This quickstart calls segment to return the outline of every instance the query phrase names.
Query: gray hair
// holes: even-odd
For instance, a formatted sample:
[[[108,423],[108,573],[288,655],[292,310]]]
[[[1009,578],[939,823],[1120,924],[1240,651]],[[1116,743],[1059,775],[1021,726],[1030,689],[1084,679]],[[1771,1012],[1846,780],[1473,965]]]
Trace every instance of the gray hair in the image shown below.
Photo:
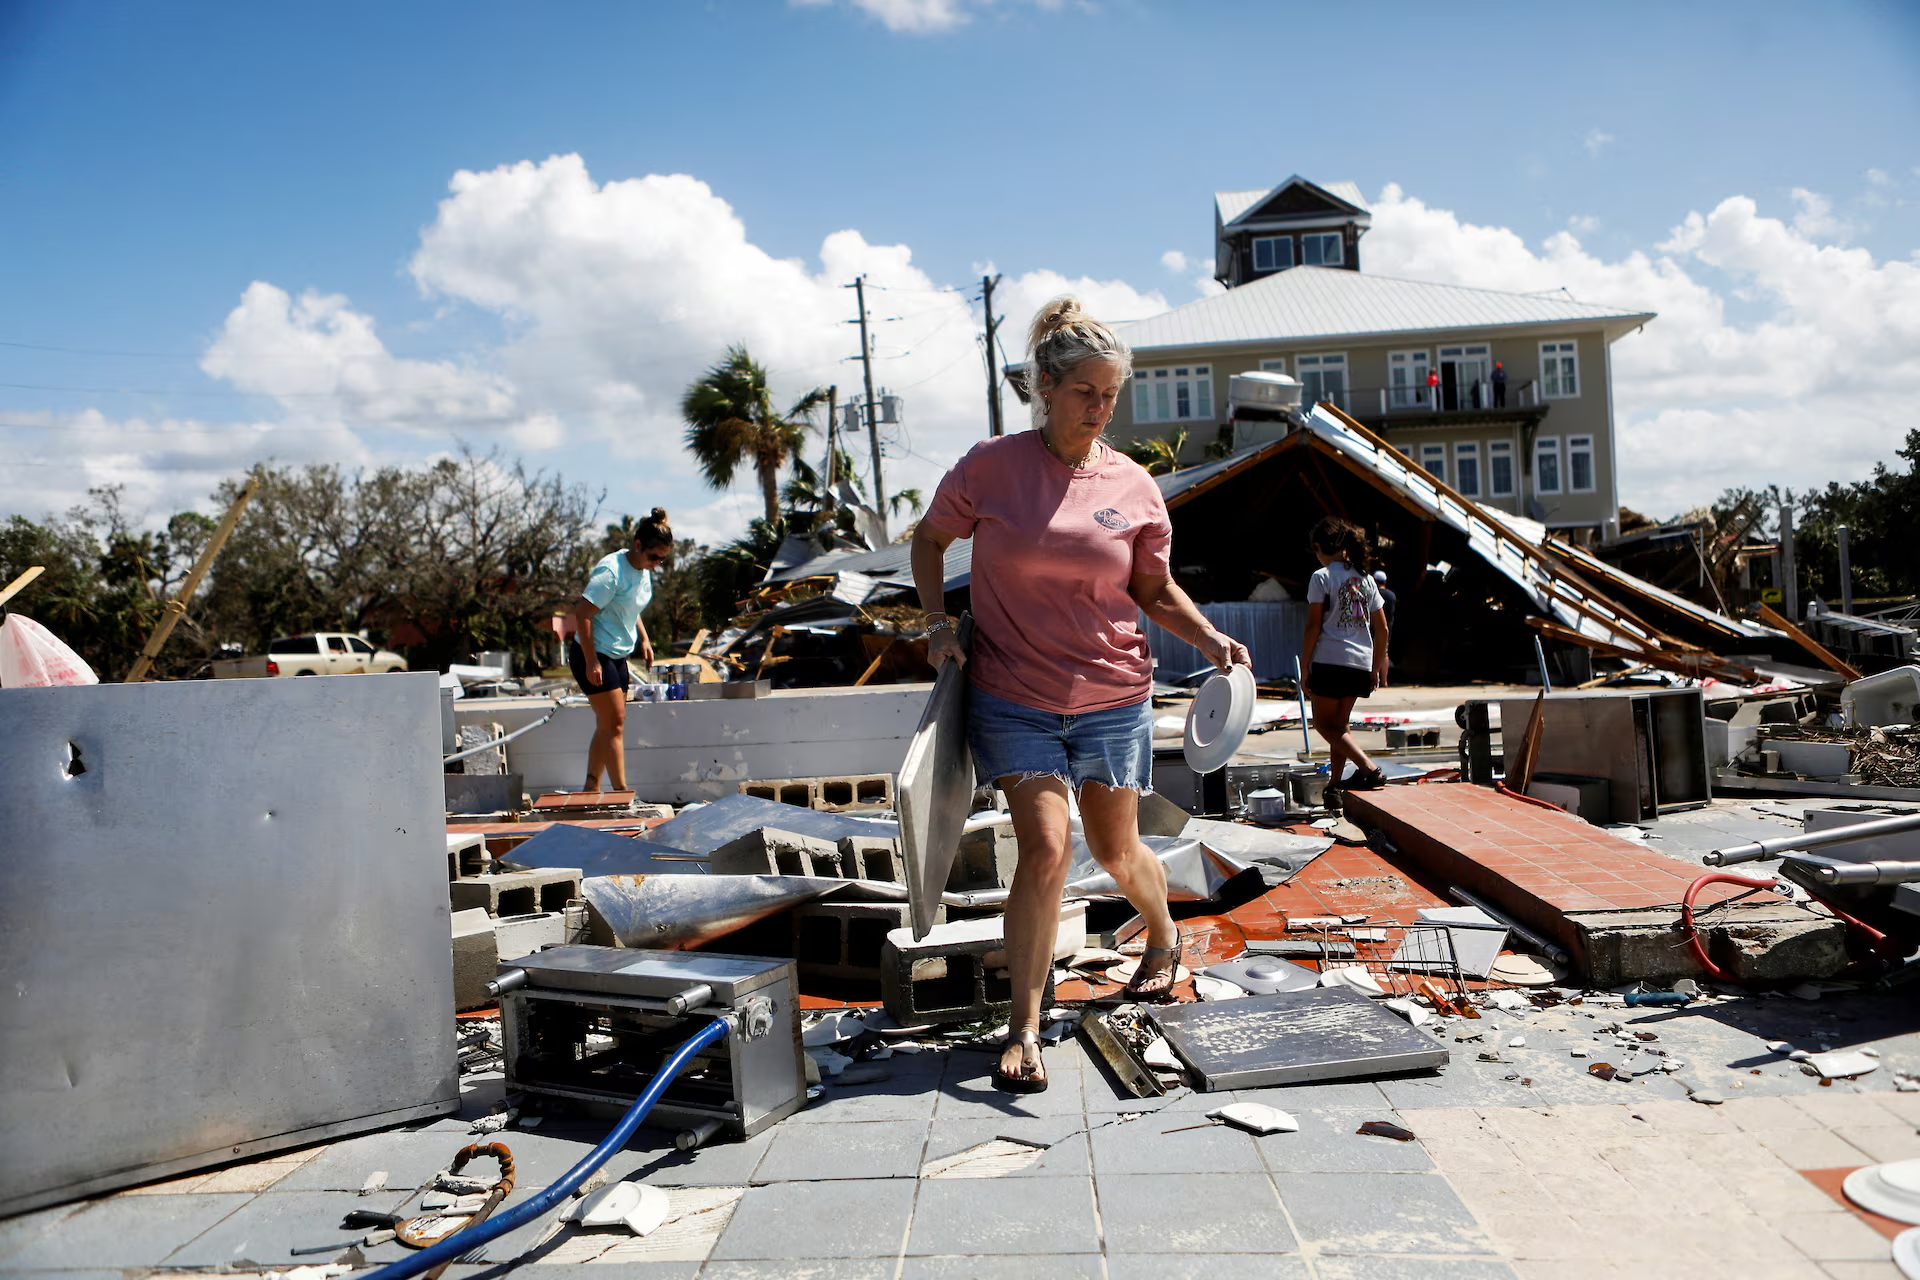
[[[1042,374],[1050,377],[1056,387],[1080,365],[1091,358],[1112,357],[1119,361],[1123,380],[1131,379],[1132,349],[1104,325],[1087,314],[1078,298],[1067,294],[1045,304],[1036,315],[1029,332],[1027,382],[1032,420],[1036,427],[1046,424],[1045,398],[1041,393]]]

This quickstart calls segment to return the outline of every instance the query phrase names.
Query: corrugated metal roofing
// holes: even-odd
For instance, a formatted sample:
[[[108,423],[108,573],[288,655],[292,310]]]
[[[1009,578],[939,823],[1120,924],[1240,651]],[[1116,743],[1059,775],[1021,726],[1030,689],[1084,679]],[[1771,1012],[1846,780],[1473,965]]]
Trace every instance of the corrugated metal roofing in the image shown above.
[[[912,587],[910,542],[901,542],[872,551],[855,551],[828,553],[802,563],[779,568],[767,575],[765,582],[772,583],[851,572],[862,575],[882,585]],[[946,588],[951,591],[970,582],[972,540],[956,539],[946,550],[943,567]]]
[[[1148,319],[1120,326],[1116,330],[1137,351],[1155,348],[1304,340],[1401,332],[1483,328],[1522,324],[1612,322],[1622,330],[1652,318],[1654,314],[1574,301],[1562,294],[1530,295],[1383,277],[1344,269],[1301,266],[1273,274],[1215,296],[1203,298]]]
[[[1231,222],[1275,192],[1279,186],[1248,191],[1215,192],[1216,204],[1222,224]],[[1357,184],[1350,181],[1313,183],[1327,193],[1364,211],[1369,209]],[[1282,187],[1295,180],[1291,176]]]

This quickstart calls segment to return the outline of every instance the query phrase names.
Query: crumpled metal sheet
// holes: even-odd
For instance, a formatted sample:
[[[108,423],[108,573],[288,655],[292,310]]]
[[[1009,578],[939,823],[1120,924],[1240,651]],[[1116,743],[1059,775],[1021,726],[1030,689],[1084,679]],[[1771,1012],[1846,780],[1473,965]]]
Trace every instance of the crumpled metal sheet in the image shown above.
[[[647,840],[703,856],[753,831],[768,828],[834,841],[849,835],[897,838],[899,826],[894,821],[817,811],[742,794],[732,794],[711,803],[683,810],[680,815],[647,831]]]
[[[1206,901],[1217,897],[1225,883],[1247,870],[1249,864],[1219,852],[1190,837],[1141,836],[1142,843],[1157,856],[1167,871],[1168,901]],[[1112,877],[1097,865],[1082,835],[1076,830],[1073,835],[1073,851],[1064,892],[1066,897],[1116,895],[1122,891]],[[943,895],[948,904],[981,907],[1005,903],[1009,890],[998,889]]]
[[[676,847],[594,828],[557,823],[499,856],[497,860],[521,868],[577,868],[587,877],[621,874],[705,874],[709,863]]]
[[[718,939],[776,913],[828,895],[856,901],[907,901],[905,886],[878,881],[792,876],[669,874],[621,874],[584,878],[581,893],[620,946],[664,950],[687,949]]]
[[[1334,844],[1332,838],[1319,833],[1309,836],[1239,823],[1227,822],[1196,817],[1189,820],[1181,834],[1186,837],[1199,839],[1215,852],[1249,863],[1256,862],[1279,868],[1291,879]]]

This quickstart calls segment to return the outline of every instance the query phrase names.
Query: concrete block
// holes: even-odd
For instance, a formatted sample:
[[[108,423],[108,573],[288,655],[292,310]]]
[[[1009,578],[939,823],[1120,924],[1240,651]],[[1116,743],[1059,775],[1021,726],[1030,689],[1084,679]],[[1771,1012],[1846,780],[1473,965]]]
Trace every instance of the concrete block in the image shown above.
[[[777,875],[858,878],[857,870],[851,870],[839,846],[833,842],[771,828],[759,828],[713,851],[710,862],[712,873],[723,875]]]
[[[896,929],[886,936],[881,973],[882,1002],[889,1013],[903,1025],[1000,1019],[1010,1013],[1012,989],[1005,968],[1004,917],[994,916],[936,926],[923,941],[915,941],[909,928]],[[1075,930],[1074,949],[1084,944],[1085,903],[1075,903],[1068,906],[1079,909],[1070,922],[1063,914],[1061,936]],[[1050,969],[1042,1005],[1053,1001]]]
[[[1846,965],[1843,924],[1833,918],[1817,916],[1791,904],[1762,901],[1729,905],[1698,919],[1705,947],[1715,963],[1741,981],[1793,981],[1833,977]],[[1665,983],[1683,977],[1702,977],[1704,972],[1680,940],[1673,908],[1647,910],[1568,914],[1565,918],[1574,932],[1576,966],[1591,985],[1603,987],[1638,981]]]
[[[465,877],[481,875],[488,869],[492,856],[488,849],[486,838],[478,833],[468,833],[458,834],[449,832],[447,836],[448,866],[448,882]]]
[[[456,1011],[479,1007],[493,1003],[493,998],[486,991],[486,984],[497,975],[498,959],[494,919],[483,909],[455,911],[452,916],[452,958],[454,981],[454,1000]]]
[[[838,811],[857,808],[890,808],[894,806],[894,777],[890,774],[870,774],[823,777],[815,780],[819,789],[814,807],[828,811]]]
[[[562,945],[573,940],[569,935],[568,913],[564,911],[534,913],[496,919],[494,925],[495,945],[500,958],[506,960],[528,955],[550,946]],[[583,908],[580,923],[584,932]]]
[[[739,783],[739,793],[779,803],[788,804],[802,808],[814,808],[819,793],[814,779],[784,779],[745,782]]]
[[[1011,885],[1018,858],[1017,842],[1010,822],[990,827],[980,828],[963,834],[948,880],[947,889],[960,892],[1005,888]]]
[[[908,928],[912,911],[908,903],[819,902],[800,905],[792,910],[793,952],[802,978],[880,983],[886,940],[891,932]],[[944,907],[935,919],[944,921]]]
[[[551,868],[465,878],[452,882],[449,887],[452,908],[456,911],[479,908],[496,917],[512,916],[563,910],[568,902],[580,897],[580,870]]]
[[[844,866],[850,868],[848,874],[856,878],[900,884],[906,883],[905,865],[896,840],[882,837],[849,836],[839,839],[838,846]]]
[[[1709,941],[1709,955],[1739,982],[1793,981],[1837,976],[1847,963],[1844,926],[1837,920],[1818,918],[1736,925],[1715,929]]]

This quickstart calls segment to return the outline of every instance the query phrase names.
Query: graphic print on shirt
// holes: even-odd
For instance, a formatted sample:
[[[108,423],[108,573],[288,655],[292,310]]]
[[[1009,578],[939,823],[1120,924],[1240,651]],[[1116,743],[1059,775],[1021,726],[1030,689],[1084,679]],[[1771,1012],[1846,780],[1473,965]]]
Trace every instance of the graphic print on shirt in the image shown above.
[[[1093,514],[1093,518],[1106,529],[1117,531],[1124,530],[1130,527],[1130,522],[1116,509],[1109,507],[1098,511]]]
[[[1366,592],[1360,578],[1354,577],[1345,581],[1336,593],[1331,626],[1341,629],[1365,629],[1368,624]]]

